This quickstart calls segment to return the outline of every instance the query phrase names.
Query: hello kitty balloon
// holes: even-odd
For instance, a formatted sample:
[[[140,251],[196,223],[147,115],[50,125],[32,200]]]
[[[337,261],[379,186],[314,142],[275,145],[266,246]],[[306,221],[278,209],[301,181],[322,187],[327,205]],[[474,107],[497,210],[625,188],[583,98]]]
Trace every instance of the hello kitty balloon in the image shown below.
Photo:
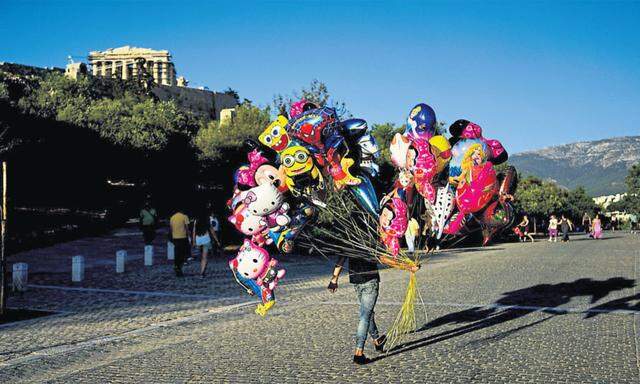
[[[275,304],[275,298],[273,292],[281,278],[283,278],[286,272],[284,269],[277,269],[278,261],[271,258],[268,252],[263,248],[253,243],[252,241],[245,239],[243,244],[240,248],[236,257],[229,262],[230,268],[242,279],[238,282],[247,281],[251,281],[256,284],[260,292],[254,292],[260,294],[263,303],[256,309],[256,313],[264,316],[269,309]],[[251,287],[256,285],[252,284],[242,284]]]

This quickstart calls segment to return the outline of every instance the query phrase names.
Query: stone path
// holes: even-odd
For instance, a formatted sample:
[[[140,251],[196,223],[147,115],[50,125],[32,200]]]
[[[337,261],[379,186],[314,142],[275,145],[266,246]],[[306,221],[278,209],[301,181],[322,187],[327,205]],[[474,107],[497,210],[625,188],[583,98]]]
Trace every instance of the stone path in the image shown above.
[[[350,362],[358,310],[352,288],[343,277],[335,295],[327,292],[325,287],[331,272],[329,261],[308,256],[286,257],[287,276],[278,289],[278,303],[264,320],[253,313],[255,302],[238,288],[228,274],[225,260],[216,260],[209,278],[202,280],[195,276],[196,263],[189,264],[186,279],[174,279],[168,261],[144,268],[141,256],[124,275],[115,275],[115,250],[140,240],[125,236],[86,239],[15,256],[15,260],[31,260],[30,266],[36,274],[29,291],[22,296],[11,296],[10,306],[55,310],[60,314],[0,328],[0,382],[527,382],[549,383],[640,383],[639,345],[640,297],[637,286],[640,271],[640,238],[616,232],[600,242],[575,235],[571,243],[500,244],[482,249],[459,249],[435,255],[417,274],[425,305],[418,308],[420,329],[407,337],[403,345],[385,355],[378,355],[368,346],[366,352],[375,362],[358,368]],[[375,313],[381,328],[388,328],[399,308],[406,287],[406,274],[395,270],[382,271],[381,296]],[[76,286],[69,282],[71,273],[62,271],[50,276],[45,271],[55,265],[55,258],[69,258],[81,249],[92,259],[88,280]],[[31,267],[35,260],[46,259],[42,267]],[[113,266],[98,260],[113,259]]]

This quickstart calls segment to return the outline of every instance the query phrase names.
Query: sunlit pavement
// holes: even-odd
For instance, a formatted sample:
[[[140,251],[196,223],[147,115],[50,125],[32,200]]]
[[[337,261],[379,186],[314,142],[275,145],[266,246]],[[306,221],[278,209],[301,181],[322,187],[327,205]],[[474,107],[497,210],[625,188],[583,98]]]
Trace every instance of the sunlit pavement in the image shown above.
[[[48,255],[49,267],[36,268],[28,293],[10,298],[9,306],[53,310],[58,314],[0,328],[0,382],[168,382],[358,382],[483,382],[640,383],[639,351],[640,295],[637,288],[640,265],[640,237],[617,232],[597,241],[576,234],[568,244],[547,242],[498,244],[487,248],[459,249],[440,253],[425,264],[418,274],[424,304],[417,307],[420,328],[396,349],[379,356],[368,344],[366,354],[375,360],[367,366],[354,366],[351,360],[357,316],[354,291],[344,276],[335,295],[325,291],[332,265],[325,259],[297,256],[282,260],[288,272],[277,292],[278,302],[265,319],[253,314],[255,303],[234,284],[222,259],[216,261],[207,280],[197,278],[195,262],[188,266],[186,279],[175,279],[158,243],[158,265],[143,267],[141,259],[134,259],[124,275],[113,274],[112,255],[118,247],[131,246],[131,240],[109,237],[88,239],[15,256],[17,261],[34,260],[35,256]],[[381,295],[375,312],[380,327],[385,329],[395,317],[406,286],[407,275],[397,270],[382,271]],[[56,265],[55,257],[64,261],[81,251],[93,260],[85,282],[74,285],[69,282],[70,272],[62,268],[56,274],[44,273]]]

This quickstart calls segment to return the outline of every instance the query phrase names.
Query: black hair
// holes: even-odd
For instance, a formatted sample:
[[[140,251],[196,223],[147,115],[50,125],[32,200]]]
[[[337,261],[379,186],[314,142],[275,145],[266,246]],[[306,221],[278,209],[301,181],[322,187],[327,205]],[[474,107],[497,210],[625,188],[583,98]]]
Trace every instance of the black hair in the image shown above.
[[[204,235],[208,233],[210,226],[210,222],[209,215],[207,210],[202,210],[200,214],[197,216],[195,224],[195,229],[196,235]]]

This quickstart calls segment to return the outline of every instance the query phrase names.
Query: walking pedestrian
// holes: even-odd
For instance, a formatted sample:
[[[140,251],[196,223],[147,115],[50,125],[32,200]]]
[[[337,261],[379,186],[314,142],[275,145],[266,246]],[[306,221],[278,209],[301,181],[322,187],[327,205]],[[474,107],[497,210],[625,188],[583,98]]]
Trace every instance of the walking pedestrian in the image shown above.
[[[610,224],[610,226],[612,230],[612,232],[615,232],[616,228],[618,224],[618,220],[616,215],[614,213],[611,217]]]
[[[564,242],[568,242],[569,240],[569,231],[573,230],[573,224],[563,213],[561,217],[560,224],[561,230],[563,235],[562,240]]]
[[[143,236],[144,244],[147,245],[151,245],[156,236],[157,218],[157,211],[152,206],[150,196],[147,196],[144,203],[143,207],[140,211],[139,216],[139,221]]]
[[[518,224],[519,229],[522,236],[518,236],[522,242],[526,242],[526,238],[530,239],[532,243],[534,242],[534,238],[533,237],[530,233],[530,222],[528,218],[528,215],[524,214],[522,221]]]
[[[558,221],[555,215],[552,214],[549,220],[549,228],[548,226],[549,237],[548,241],[551,242],[557,242],[558,229]]]
[[[379,352],[383,352],[386,339],[386,335],[380,335],[375,321],[375,313],[374,309],[378,298],[380,278],[377,263],[359,258],[349,258],[349,281],[354,287],[359,305],[359,321],[356,334],[356,347],[353,359],[353,362],[359,365],[367,364],[370,360],[364,354],[364,346],[368,335],[372,338],[375,349]],[[341,257],[336,264],[334,270],[333,275],[328,286],[328,290],[333,293],[338,289],[338,279],[343,267],[346,257]],[[408,267],[403,265],[396,260],[385,256],[381,256],[380,261],[388,265],[399,268],[403,268],[415,272],[419,269],[419,266]]]
[[[419,233],[420,229],[418,222],[415,218],[410,218],[405,234],[405,238],[407,245],[408,250],[411,254],[415,252],[415,240]]]
[[[590,232],[591,222],[591,218],[587,212],[585,212],[582,218],[582,224],[585,234],[589,234]]]
[[[174,245],[174,270],[177,277],[183,277],[183,273],[182,269],[186,260],[190,255],[190,247],[188,235],[189,231],[189,219],[182,209],[175,209],[175,213],[170,217],[170,228],[171,240]]]
[[[194,220],[192,236],[192,242],[193,246],[199,248],[201,258],[200,277],[203,278],[206,276],[206,271],[209,253],[213,251],[213,244],[219,244],[218,239],[211,224],[210,216],[205,212]]]
[[[591,236],[595,239],[601,239],[602,237],[602,224],[601,220],[598,215],[596,215],[592,222],[592,229]]]

